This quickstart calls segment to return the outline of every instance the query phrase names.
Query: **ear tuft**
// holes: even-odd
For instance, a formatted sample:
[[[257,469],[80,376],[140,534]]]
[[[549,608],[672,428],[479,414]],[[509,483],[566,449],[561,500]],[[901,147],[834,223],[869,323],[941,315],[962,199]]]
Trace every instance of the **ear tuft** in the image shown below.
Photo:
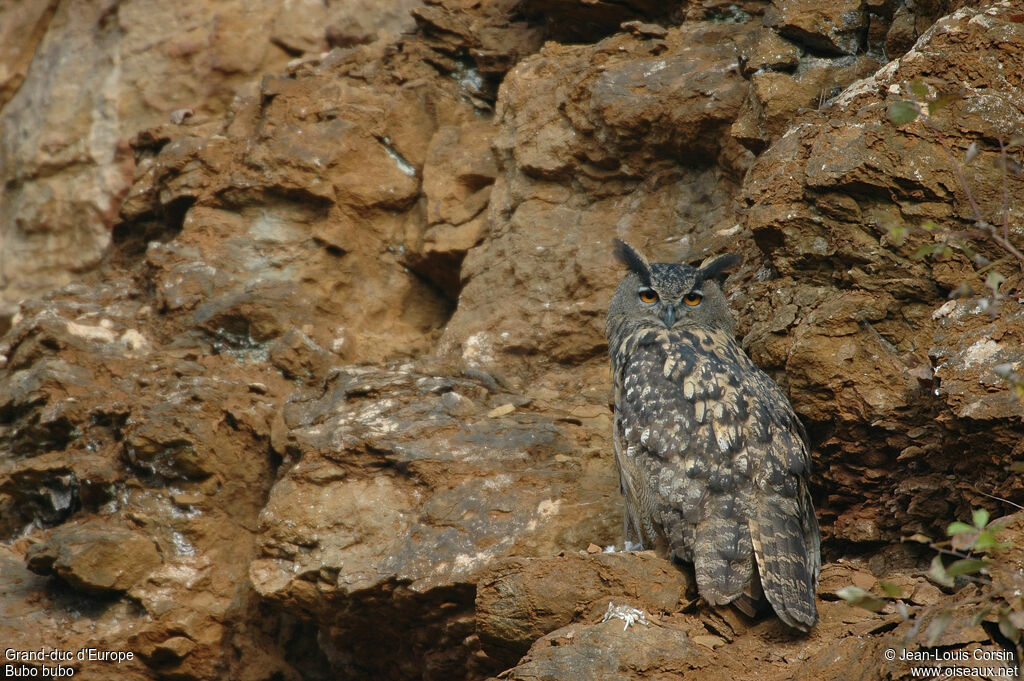
[[[702,280],[714,280],[721,286],[727,277],[730,270],[741,264],[743,257],[738,254],[726,254],[717,257],[704,264],[699,270],[699,275]]]
[[[650,267],[645,257],[628,244],[616,238],[613,241],[614,247],[613,254],[616,260],[627,267],[630,271],[638,275],[643,283],[648,287],[650,284]]]

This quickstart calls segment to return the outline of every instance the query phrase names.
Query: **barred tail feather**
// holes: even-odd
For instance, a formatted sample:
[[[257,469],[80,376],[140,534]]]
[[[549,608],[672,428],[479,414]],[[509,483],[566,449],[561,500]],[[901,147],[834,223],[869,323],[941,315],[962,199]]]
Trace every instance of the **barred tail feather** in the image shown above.
[[[706,601],[713,605],[723,605],[734,601],[748,591],[756,575],[754,563],[751,556],[752,546],[747,526],[740,524],[741,520],[734,515],[734,498],[729,496],[707,498],[705,511],[710,517],[697,525],[694,552],[694,567],[699,591]]]
[[[798,504],[797,500],[775,496],[768,499],[760,499],[749,521],[751,535],[757,567],[765,596],[780,619],[787,625],[805,632],[810,630],[817,621],[815,595],[820,561],[817,523],[812,511],[807,512],[809,506]]]

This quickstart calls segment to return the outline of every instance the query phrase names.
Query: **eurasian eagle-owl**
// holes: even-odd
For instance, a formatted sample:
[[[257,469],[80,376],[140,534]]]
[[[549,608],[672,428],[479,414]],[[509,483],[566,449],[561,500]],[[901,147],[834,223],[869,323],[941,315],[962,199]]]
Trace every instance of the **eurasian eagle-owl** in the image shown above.
[[[697,269],[683,264],[652,263],[630,246],[615,239],[615,256],[629,271],[612,297],[606,325],[614,382],[614,449],[625,506],[625,540],[693,563],[699,594],[712,606],[732,603],[749,614],[765,599],[785,624],[807,632],[817,621],[815,595],[820,565],[819,530],[807,484],[811,463],[805,431],[780,387],[750,360],[734,338],[732,321],[721,286],[728,271],[742,260],[738,255],[722,255]]]

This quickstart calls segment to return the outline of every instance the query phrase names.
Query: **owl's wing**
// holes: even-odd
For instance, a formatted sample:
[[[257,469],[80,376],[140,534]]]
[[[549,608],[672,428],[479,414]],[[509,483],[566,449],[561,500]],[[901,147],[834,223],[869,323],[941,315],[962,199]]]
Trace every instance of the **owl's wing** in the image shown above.
[[[643,548],[661,551],[666,548],[658,511],[659,501],[651,484],[650,476],[652,465],[650,459],[648,424],[660,419],[668,405],[651,399],[651,390],[648,377],[656,359],[653,353],[643,350],[636,352],[637,344],[633,342],[619,364],[615,377],[614,452],[620,483],[620,490],[624,497],[624,534],[626,542],[636,544]]]
[[[655,543],[646,537],[649,533],[646,529],[650,525],[649,521],[645,523],[643,497],[638,490],[636,463],[628,450],[629,445],[622,445],[623,426],[620,413],[616,413],[613,437],[615,461],[619,476],[619,489],[624,498],[624,514],[623,533],[626,550],[630,550],[630,547],[652,548]]]
[[[769,398],[763,407],[767,412],[758,417],[759,425],[752,434],[766,446],[754,472],[755,493],[749,521],[751,539],[764,594],[780,619],[791,627],[807,631],[817,622],[815,596],[820,566],[820,534],[806,480],[810,469],[810,456],[803,428],[778,385],[763,373],[753,382],[760,396]],[[759,399],[751,405],[756,410],[763,408]]]

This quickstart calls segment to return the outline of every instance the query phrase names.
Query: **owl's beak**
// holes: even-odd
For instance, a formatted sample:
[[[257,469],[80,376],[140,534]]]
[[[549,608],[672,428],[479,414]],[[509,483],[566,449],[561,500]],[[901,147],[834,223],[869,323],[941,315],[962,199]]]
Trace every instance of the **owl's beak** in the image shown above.
[[[666,328],[672,328],[676,319],[675,305],[667,304],[665,307],[662,318]]]

